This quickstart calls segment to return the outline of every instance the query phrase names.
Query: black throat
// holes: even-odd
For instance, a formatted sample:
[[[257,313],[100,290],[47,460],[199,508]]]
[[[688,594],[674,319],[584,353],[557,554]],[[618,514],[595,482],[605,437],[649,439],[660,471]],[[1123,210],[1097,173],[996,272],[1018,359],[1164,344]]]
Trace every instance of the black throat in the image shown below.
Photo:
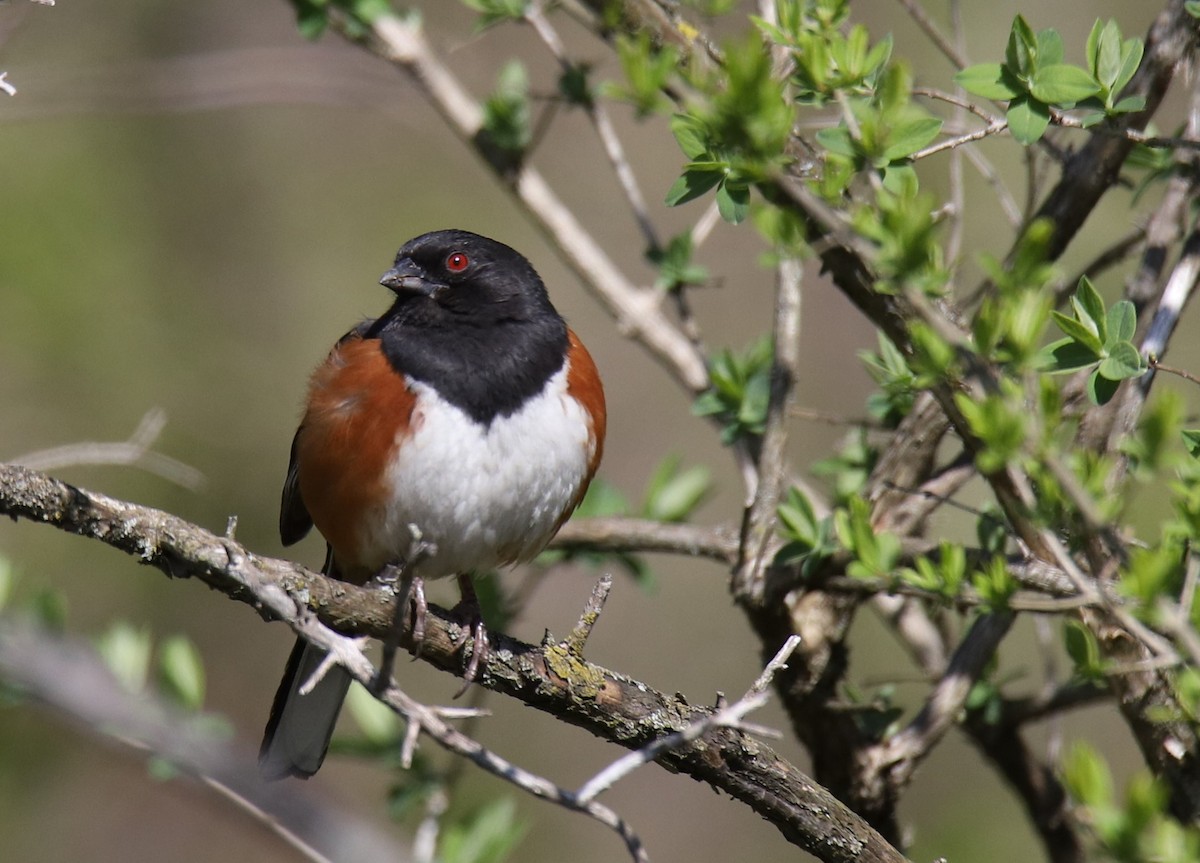
[[[430,386],[445,400],[454,405],[478,423],[488,427],[496,418],[510,416],[543,391],[547,382],[564,366],[568,345],[567,326],[560,316],[553,312],[524,319],[491,321],[485,326],[476,326],[461,320],[451,322],[410,319],[408,315],[387,314],[372,325],[365,336],[380,339],[385,355],[393,368],[410,379]]]

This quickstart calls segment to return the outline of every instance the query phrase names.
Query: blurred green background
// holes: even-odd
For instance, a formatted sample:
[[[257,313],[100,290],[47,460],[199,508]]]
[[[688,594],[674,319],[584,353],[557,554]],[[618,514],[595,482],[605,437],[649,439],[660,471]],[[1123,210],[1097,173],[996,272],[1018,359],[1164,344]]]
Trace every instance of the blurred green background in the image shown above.
[[[239,539],[263,555],[284,555],[275,532],[278,496],[307,373],[348,325],[385,307],[388,295],[376,283],[400,242],[430,229],[456,226],[495,236],[528,254],[604,371],[611,422],[602,476],[636,502],[653,467],[668,453],[713,468],[718,491],[699,513],[703,522],[738,518],[739,482],[711,430],[690,416],[689,403],[638,347],[623,339],[531,225],[402,74],[331,37],[312,44],[300,39],[284,0],[81,0],[48,7],[17,0],[0,6],[0,68],[19,92],[0,107],[0,459],[72,442],[122,440],[150,408],[162,407],[170,419],[157,449],[202,471],[208,483],[195,493],[133,468],[72,468],[58,472],[71,482],[176,513],[218,532],[236,514]],[[0,846],[11,861],[292,860],[296,856],[221,803],[184,783],[151,780],[142,761],[31,705],[0,708]],[[0,553],[14,564],[22,597],[49,585],[67,597],[69,631],[94,636],[116,619],[188,636],[199,646],[208,670],[207,709],[229,716],[243,742],[256,745],[292,635],[196,583],[173,583],[114,551],[27,523],[0,523]],[[658,584],[649,592],[622,578],[589,646],[590,659],[699,702],[744,691],[759,670],[755,643],[729,600],[721,567],[652,558]],[[1008,860],[1039,854],[1017,806],[970,748],[953,739],[921,770],[903,812],[916,831],[913,859]],[[657,860],[796,859],[803,856],[743,806],[658,768],[646,768],[608,794],[605,802],[630,819]],[[639,239],[585,118],[562,110],[549,126],[533,160],[618,263],[640,280],[650,279]],[[858,417],[870,385],[854,354],[875,344],[873,332],[814,270],[805,285],[802,406]],[[709,343],[741,347],[768,325],[772,279],[752,230],[721,225],[699,255],[717,280],[694,298]],[[512,702],[493,699],[478,736],[507,758],[575,787],[621,752]],[[476,95],[486,94],[501,63],[514,53],[529,58],[535,93],[553,93],[554,68],[529,32],[515,27],[474,37],[470,12],[445,1],[424,8],[431,36]],[[621,860],[619,841],[598,825],[523,796],[517,799],[530,830],[514,860]],[[897,678],[900,701],[911,705],[922,693],[916,674],[870,614],[863,614],[854,634],[853,678],[864,689]],[[682,160],[661,119],[636,126],[627,110],[614,112],[649,200],[660,202]],[[1111,2],[1025,9],[1035,27],[1058,27],[1076,61],[1094,16],[1117,16],[1127,33],[1143,33],[1158,4]],[[595,576],[579,570],[545,584],[513,631],[527,640],[570,629]],[[308,786],[382,824],[389,776],[334,758]],[[890,31],[928,83],[948,88],[950,68],[929,50],[899,4],[875,2],[855,10],[876,37]],[[1025,4],[967,2],[972,57],[998,57],[1011,16]],[[1071,716],[1041,737],[1087,732],[1125,771],[1134,761],[1127,736],[1112,717],[1098,710]],[[968,249],[1002,255],[1007,241],[986,185],[971,175]],[[1032,692],[1042,681],[1039,637],[1027,619],[1008,640],[1004,661]],[[1128,198],[1112,196],[1090,224],[1096,246],[1076,250],[1067,271],[1129,228]],[[798,465],[830,455],[842,433],[826,424],[801,424],[795,436]],[[415,697],[444,704],[458,687],[455,680],[407,663],[401,670]],[[564,21],[567,38],[607,78],[618,73],[604,49]],[[470,768],[460,807],[513,792]],[[698,204],[670,211],[654,203],[653,211],[667,237],[699,218]],[[1001,141],[987,150],[1002,169],[1018,165],[1016,147]],[[321,543],[311,540],[287,553],[318,566]],[[803,766],[806,756],[787,738],[777,748]],[[757,720],[785,729],[783,716],[769,707]],[[1194,345],[1172,359],[1195,370]]]

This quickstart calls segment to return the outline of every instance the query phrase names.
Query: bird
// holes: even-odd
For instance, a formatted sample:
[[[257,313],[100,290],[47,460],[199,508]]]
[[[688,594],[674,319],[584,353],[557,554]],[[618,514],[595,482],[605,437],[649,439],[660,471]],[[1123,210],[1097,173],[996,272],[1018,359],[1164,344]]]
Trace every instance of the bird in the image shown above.
[[[437,230],[406,241],[379,282],[395,295],[382,316],[361,321],[341,338],[311,376],[302,418],[294,437],[281,502],[279,533],[285,546],[298,542],[315,526],[327,543],[325,574],[361,585],[401,566],[419,587],[421,580],[457,576],[466,606],[474,601],[470,574],[525,562],[537,556],[580,503],[602,458],[607,414],[601,377],[587,349],[552,304],[542,279],[524,256],[502,242],[463,230]],[[299,692],[325,659],[324,651],[299,638],[275,697],[260,751],[260,772],[268,779],[312,776],[323,762],[351,677],[341,666],[332,666],[306,695]],[[475,601],[471,661],[464,675],[469,685],[486,645],[486,631]],[[423,596],[417,591],[414,630],[421,621]]]

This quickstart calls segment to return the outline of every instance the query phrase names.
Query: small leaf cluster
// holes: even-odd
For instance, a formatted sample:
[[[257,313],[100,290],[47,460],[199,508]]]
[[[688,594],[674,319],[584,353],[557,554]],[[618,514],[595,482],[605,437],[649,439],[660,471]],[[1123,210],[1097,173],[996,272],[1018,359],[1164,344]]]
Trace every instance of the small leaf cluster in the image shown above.
[[[203,705],[205,689],[205,675],[203,663],[194,645],[182,634],[164,638],[157,648],[157,663],[154,669],[161,692],[177,705],[187,710],[199,710]],[[136,694],[145,691],[150,677],[152,657],[155,653],[152,636],[146,628],[140,629],[118,621],[96,640],[96,648],[101,657],[126,690]]]
[[[721,440],[726,446],[740,439],[760,436],[764,430],[770,394],[770,378],[773,361],[773,342],[768,338],[762,338],[739,355],[728,349],[721,350],[710,361],[709,370],[712,386],[698,397],[692,406],[694,415],[715,417],[722,427]]]
[[[833,526],[838,543],[855,557],[847,566],[847,574],[853,578],[891,580],[895,577],[902,550],[899,539],[893,533],[876,531],[871,523],[871,508],[869,503],[861,497],[853,497],[848,500],[846,507],[838,508],[833,514]]]
[[[1009,602],[1019,585],[1012,577],[1004,557],[998,554],[989,557],[984,565],[973,569],[969,567],[965,549],[961,544],[942,542],[936,555],[922,555],[915,558],[912,567],[904,567],[899,572],[900,582],[932,594],[947,605],[952,604],[961,599],[964,587],[969,585],[973,587],[983,608],[995,612],[1007,610]]]
[[[1099,103],[1100,110],[1084,118],[1085,125],[1091,125],[1107,116],[1143,110],[1146,99],[1141,95],[1120,98],[1120,94],[1132,79],[1141,63],[1144,51],[1144,43],[1140,38],[1132,37],[1122,40],[1122,34],[1115,20],[1110,19],[1107,23],[1095,22],[1087,40],[1086,53],[1090,72],[1101,88],[1093,99]]]
[[[617,38],[616,44],[617,56],[624,75],[624,83],[608,82],[603,89],[604,95],[612,99],[628,102],[633,106],[636,116],[640,119],[670,109],[671,103],[664,93],[678,66],[679,60],[678,50],[672,45],[656,45],[644,30],[633,37],[623,35]]]
[[[785,164],[784,149],[791,131],[793,113],[772,73],[771,61],[758,39],[754,38],[727,46],[720,87],[713,83],[710,103],[676,115],[671,121],[671,130],[688,161],[682,174],[667,192],[666,203],[671,207],[696,199],[714,188],[721,217],[732,224],[742,223],[749,211],[750,189]]]
[[[1011,380],[1005,379],[1001,383],[999,392],[976,398],[961,393],[955,394],[955,403],[973,433],[982,445],[976,454],[976,464],[985,475],[1000,471],[1011,461],[1019,459],[1028,437],[1030,412],[1024,401],[1020,388]]]
[[[1055,228],[1047,219],[1036,219],[1023,232],[1010,262],[1003,264],[995,259],[985,256],[980,264],[996,288],[983,301],[971,325],[975,346],[985,356],[1015,371],[1022,371],[1036,363],[1052,307],[1052,292],[1047,289],[1056,274],[1054,266],[1047,262],[1047,248]]]
[[[888,37],[872,46],[866,28],[856,24],[843,33],[843,26],[849,13],[848,0],[784,0],[776,5],[778,24],[752,16],[753,22],[770,42],[788,49],[795,67],[789,80],[798,103],[821,107],[841,92],[854,95],[873,93],[877,77],[887,64],[892,52],[892,39]]]
[[[375,21],[382,17],[395,14],[388,0],[291,0],[297,14],[297,28],[303,37],[314,40],[320,37],[328,27],[330,12],[341,11],[346,17],[346,24],[349,35],[353,37],[364,35]]]
[[[1080,741],[1073,744],[1064,761],[1063,780],[1070,794],[1084,808],[1093,833],[1103,851],[1110,859],[1124,863],[1189,863],[1200,858],[1200,830],[1194,825],[1182,825],[1169,814],[1169,791],[1146,771],[1138,773],[1129,783],[1122,801],[1117,799],[1110,770],[1104,758],[1087,743]]]
[[[936,556],[920,555],[914,561],[914,567],[901,570],[901,578],[905,583],[938,596],[948,603],[954,602],[961,594],[962,589],[968,582],[967,560],[964,547],[959,544],[941,542]]]
[[[645,491],[642,513],[645,518],[661,522],[677,523],[686,521],[703,501],[707,499],[712,490],[712,475],[707,467],[698,465],[682,469],[682,458],[676,454],[663,460],[650,477]]]
[[[1070,109],[1081,103],[1097,104],[1102,110],[1102,116],[1136,109],[1134,100],[1115,101],[1115,97],[1132,76],[1141,57],[1141,49],[1128,40],[1122,45],[1116,24],[1103,27],[1097,24],[1088,40],[1089,69],[1064,62],[1064,44],[1059,32],[1051,28],[1034,32],[1022,15],[1013,20],[1003,63],[988,63],[967,67],[954,78],[968,92],[990,99],[1009,102],[1006,115],[1010,132],[1019,143],[1029,145],[1039,140],[1049,126],[1052,108]],[[1132,68],[1126,75],[1125,63],[1133,63]]]
[[[658,275],[655,282],[655,287],[664,291],[672,291],[686,287],[705,283],[709,277],[707,268],[693,261],[694,246],[691,231],[672,237],[664,247],[650,250],[647,255],[650,261],[658,267]]]
[[[1104,302],[1087,277],[1082,277],[1071,302],[1071,316],[1056,311],[1052,312],[1053,320],[1066,337],[1045,346],[1045,369],[1052,373],[1069,373],[1089,368],[1093,369],[1088,381],[1088,395],[1095,405],[1104,405],[1114,396],[1120,381],[1145,374],[1149,365],[1132,340],[1136,329],[1136,314],[1133,304],[1127,300],[1121,300],[1106,309]]]
[[[801,574],[808,577],[830,555],[839,548],[832,535],[832,517],[819,518],[808,496],[799,487],[791,486],[777,509],[779,533],[786,543],[776,555],[776,563],[783,565],[800,565]]]
[[[504,22],[519,21],[524,18],[532,0],[460,0],[464,5],[480,14],[476,27],[477,32]]]
[[[898,63],[891,66],[881,75],[879,85],[870,98],[855,98],[847,101],[856,127],[853,131],[845,124],[819,131],[815,137],[826,150],[826,169],[838,176],[870,169],[880,173],[887,188],[898,193],[905,187],[917,183],[909,158],[931,143],[941,131],[943,122],[912,102],[911,93],[912,85],[911,76],[905,64]],[[822,190],[827,196],[832,190],[827,177]]]
[[[934,298],[944,293],[949,277],[939,236],[939,226],[934,214],[934,200],[932,196],[918,190],[915,174],[902,173],[894,189],[882,188],[878,192],[874,206],[860,206],[853,214],[853,227],[876,246],[875,265],[877,277],[875,289],[883,293],[903,293],[909,289]]]
[[[439,859],[442,863],[502,863],[509,858],[527,830],[527,825],[516,818],[516,806],[512,797],[500,797],[486,803],[468,817],[446,825],[440,838]]]
[[[846,712],[862,736],[866,739],[874,741],[886,740],[899,730],[899,721],[905,710],[895,702],[896,686],[890,683],[876,687],[868,694],[847,681],[842,687],[849,708]]]
[[[918,377],[909,366],[903,355],[885,335],[878,333],[879,353],[863,350],[858,353],[858,357],[880,390],[868,396],[866,407],[870,417],[888,428],[895,428],[911,410],[918,390]]]
[[[879,452],[877,447],[871,444],[865,429],[859,428],[856,432],[848,435],[841,445],[836,455],[819,461],[813,464],[812,469],[816,475],[832,478],[835,498],[838,502],[844,502],[859,495],[864,488],[878,458]]]
[[[485,102],[481,134],[486,138],[487,143],[501,154],[512,165],[519,164],[532,140],[532,129],[529,93],[529,78],[524,66],[518,61],[511,61],[502,68],[498,76],[495,89]]]

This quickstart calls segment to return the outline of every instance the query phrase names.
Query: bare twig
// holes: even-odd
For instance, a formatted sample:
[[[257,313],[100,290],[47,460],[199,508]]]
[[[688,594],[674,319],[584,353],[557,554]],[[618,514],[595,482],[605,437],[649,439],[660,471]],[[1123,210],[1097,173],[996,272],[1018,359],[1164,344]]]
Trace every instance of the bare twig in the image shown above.
[[[650,763],[663,753],[697,739],[715,727],[746,728],[741,722],[744,716],[766,703],[768,696],[766,691],[777,671],[784,666],[800,642],[800,637],[794,635],[787,639],[744,696],[736,702],[690,724],[685,728],[655,740],[647,746],[623,756],[587,781],[575,795],[581,801],[592,800],[642,765]]]
[[[788,438],[787,424],[793,396],[800,374],[801,265],[796,259],[784,258],[778,266],[773,337],[774,359],[770,379],[770,394],[757,471],[758,480],[753,499],[745,515],[739,549],[739,561],[733,577],[732,590],[740,602],[753,604],[762,600],[765,583],[763,576],[772,543],[776,541],[774,528],[777,508],[787,477],[786,449]]]
[[[595,129],[602,146],[628,202],[649,249],[658,250],[661,246],[656,229],[650,216],[644,197],[609,114],[603,103],[589,98],[583,105]],[[568,55],[559,35],[547,17],[541,0],[534,0],[526,9],[525,18],[566,73],[576,67]]]
[[[584,648],[609,596],[613,582],[612,574],[604,574],[597,582],[576,625],[567,639],[568,650],[578,657],[582,657]]]
[[[99,465],[125,465],[139,467],[192,491],[200,489],[205,483],[204,475],[193,467],[151,449],[157,441],[166,423],[166,412],[160,408],[152,408],[142,418],[136,428],[127,440],[119,443],[77,443],[33,452],[11,459],[12,463],[21,464],[34,470],[51,471],[70,466]]]
[[[932,144],[913,154],[910,158],[914,161],[920,160],[949,149],[954,149],[990,136],[998,134],[1007,130],[1008,126],[1007,120],[998,120],[980,129]]]
[[[874,758],[881,768],[891,774],[893,782],[903,783],[919,763],[954,723],[965,704],[967,696],[1012,624],[1013,616],[1007,613],[984,614],[977,619],[954,653],[943,676],[936,685],[918,714],[907,727],[879,746]]]
[[[968,60],[955,44],[951,43],[941,32],[919,3],[914,0],[898,0],[909,13],[911,18],[945,57],[960,71],[968,65]]]
[[[551,544],[551,548],[570,550],[575,549],[614,552],[659,552],[706,558],[730,564],[736,559],[738,544],[737,528],[730,524],[707,527],[685,524],[663,523],[650,520],[627,517],[600,517],[569,521],[560,531]]]

